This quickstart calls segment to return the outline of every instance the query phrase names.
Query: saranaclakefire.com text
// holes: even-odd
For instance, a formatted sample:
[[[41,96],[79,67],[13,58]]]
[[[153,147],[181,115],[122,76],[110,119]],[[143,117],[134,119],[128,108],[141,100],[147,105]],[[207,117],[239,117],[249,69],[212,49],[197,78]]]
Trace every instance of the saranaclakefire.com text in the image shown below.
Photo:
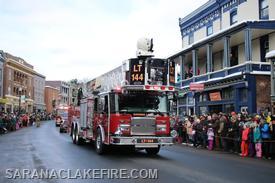
[[[8,179],[158,179],[158,169],[74,169],[76,170],[68,169],[14,169],[10,168],[6,170],[5,174],[6,173],[5,177]]]

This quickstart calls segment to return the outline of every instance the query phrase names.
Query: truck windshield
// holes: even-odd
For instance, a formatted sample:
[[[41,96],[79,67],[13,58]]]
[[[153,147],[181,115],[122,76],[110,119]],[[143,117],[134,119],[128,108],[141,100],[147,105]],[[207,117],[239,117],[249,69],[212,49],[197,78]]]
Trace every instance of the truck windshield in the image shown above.
[[[146,91],[148,92],[135,92],[124,94],[119,94],[118,97],[118,104],[119,112],[134,113],[167,113],[168,108],[167,101],[167,95],[159,92],[150,92]]]
[[[57,112],[57,114],[63,118],[63,119],[67,119],[68,117],[68,111],[64,109],[58,109]]]

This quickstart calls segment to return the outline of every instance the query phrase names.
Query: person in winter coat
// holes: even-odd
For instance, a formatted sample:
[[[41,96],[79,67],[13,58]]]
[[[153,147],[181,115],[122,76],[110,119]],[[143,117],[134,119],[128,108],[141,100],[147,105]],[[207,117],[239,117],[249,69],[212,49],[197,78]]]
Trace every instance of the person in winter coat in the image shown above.
[[[262,145],[261,132],[259,124],[260,123],[256,123],[256,125],[253,131],[254,143],[255,143],[256,157],[261,158],[262,156]]]
[[[262,144],[263,156],[264,158],[271,159],[270,150],[270,142],[271,138],[270,131],[270,127],[268,123],[266,121],[262,120],[261,134],[263,142]]]
[[[244,157],[248,156],[248,137],[250,129],[249,128],[246,123],[243,128],[242,135],[241,151],[241,152],[240,156]]]
[[[211,125],[210,123],[207,131],[208,141],[208,150],[213,150],[214,136],[214,131],[212,127],[212,123]]]
[[[271,150],[270,151],[272,156],[275,156],[275,115],[272,116],[271,114],[271,120],[270,124],[271,128],[271,139],[273,142],[271,144]]]
[[[186,125],[187,135],[188,136],[187,139],[187,143],[189,144],[193,144],[193,126],[190,120],[191,119],[188,119],[185,124]]]
[[[193,129],[194,131],[195,129],[194,140],[194,147],[197,147],[202,145],[202,138],[203,126],[200,119],[198,118],[197,118],[194,124]]]
[[[221,147],[220,143],[220,139],[218,135],[218,131],[220,127],[219,124],[220,124],[219,117],[215,112],[213,115],[212,113],[212,124],[214,125],[212,125],[214,132],[215,136],[214,140],[215,144],[215,148],[218,149],[222,148]]]
[[[226,137],[228,128],[228,124],[227,117],[225,115],[221,115],[219,127],[218,134],[220,138],[219,140],[220,140],[222,147],[222,149],[226,151],[227,149],[228,151],[227,145],[227,141]]]
[[[255,155],[255,151],[254,136],[254,132],[253,134],[254,130],[254,128],[255,126],[253,122],[250,126],[249,135],[248,145],[249,143],[248,147],[249,146],[248,150],[249,148],[249,155],[250,157],[254,157]]]
[[[234,139],[233,142],[233,149],[234,153],[235,153],[239,154],[240,152],[240,132],[239,127],[240,129],[239,124],[242,120],[243,121],[242,117],[241,116],[242,115],[239,115],[236,120],[235,117],[231,120],[232,124],[232,128],[233,138]]]

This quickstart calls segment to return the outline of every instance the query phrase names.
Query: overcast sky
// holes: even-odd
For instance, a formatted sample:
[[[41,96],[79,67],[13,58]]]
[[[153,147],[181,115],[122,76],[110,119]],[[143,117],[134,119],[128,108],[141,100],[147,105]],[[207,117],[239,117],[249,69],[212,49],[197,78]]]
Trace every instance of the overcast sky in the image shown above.
[[[130,58],[135,57],[137,40],[142,37],[154,38],[154,48],[156,57],[166,57],[181,49],[181,36],[178,21],[179,17],[183,17],[207,1],[208,0],[0,0],[0,49],[22,58],[34,66],[36,71],[46,76],[46,80],[69,80],[75,78],[82,79],[93,78],[106,72],[121,64],[123,60]]]

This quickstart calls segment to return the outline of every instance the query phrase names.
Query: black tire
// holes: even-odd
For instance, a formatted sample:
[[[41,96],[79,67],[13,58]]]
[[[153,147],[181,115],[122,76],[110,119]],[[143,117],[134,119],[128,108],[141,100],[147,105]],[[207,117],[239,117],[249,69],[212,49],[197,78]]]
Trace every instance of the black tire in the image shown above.
[[[74,132],[75,134],[75,144],[80,145],[82,145],[84,140],[79,136],[78,128],[76,127]]]
[[[62,133],[63,133],[63,130],[60,128],[59,132]]]
[[[75,145],[76,144],[75,137],[75,130],[73,126],[72,129],[71,133],[72,135],[71,134],[72,140],[72,141]]]
[[[99,128],[97,131],[97,136],[95,142],[96,152],[100,155],[102,155],[105,151],[105,144],[103,142],[101,131]]]
[[[148,155],[157,155],[158,154],[160,150],[160,146],[156,147],[158,148],[147,148],[145,149]]]

